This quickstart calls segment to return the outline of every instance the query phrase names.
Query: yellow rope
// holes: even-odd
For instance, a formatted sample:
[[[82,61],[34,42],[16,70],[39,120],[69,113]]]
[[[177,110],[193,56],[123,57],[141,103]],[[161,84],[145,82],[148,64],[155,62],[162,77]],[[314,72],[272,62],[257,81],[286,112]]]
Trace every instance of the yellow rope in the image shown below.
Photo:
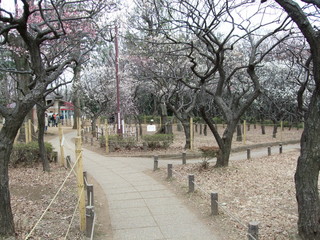
[[[28,239],[34,231],[37,226],[49,209],[55,200],[65,184],[67,180],[71,174],[73,170],[80,158],[80,155],[79,155],[76,161],[72,167],[72,168],[69,172],[62,184],[53,198],[47,208],[46,208],[41,216],[36,223],[32,229],[26,237],[25,240],[29,240]]]

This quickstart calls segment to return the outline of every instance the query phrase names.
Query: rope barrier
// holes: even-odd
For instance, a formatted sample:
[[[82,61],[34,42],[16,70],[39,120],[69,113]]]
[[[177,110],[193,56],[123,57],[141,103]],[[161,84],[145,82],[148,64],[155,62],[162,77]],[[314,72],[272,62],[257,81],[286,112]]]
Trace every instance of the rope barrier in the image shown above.
[[[73,213],[72,217],[70,221],[70,223],[68,227],[67,231],[65,235],[65,236],[64,240],[65,238],[66,240],[68,235],[72,224],[76,213],[76,211],[79,205],[80,201],[81,198],[82,197],[79,197]],[[80,195],[81,196],[82,192],[83,193],[84,190],[83,187]]]
[[[53,203],[56,199],[58,195],[61,191],[70,175],[71,175],[72,170],[73,170],[80,158],[80,155],[79,155],[71,169],[63,182],[57,192],[54,196],[53,198],[36,223],[32,229],[26,237],[25,240],[29,240],[28,239],[34,231],[35,229],[43,218],[44,216],[50,208]]]

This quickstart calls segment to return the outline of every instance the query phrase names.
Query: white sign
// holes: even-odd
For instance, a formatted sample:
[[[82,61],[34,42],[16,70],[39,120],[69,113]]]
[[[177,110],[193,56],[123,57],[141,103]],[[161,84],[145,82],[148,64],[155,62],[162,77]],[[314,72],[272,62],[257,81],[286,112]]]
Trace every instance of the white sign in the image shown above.
[[[147,132],[155,132],[156,130],[156,125],[147,125]]]

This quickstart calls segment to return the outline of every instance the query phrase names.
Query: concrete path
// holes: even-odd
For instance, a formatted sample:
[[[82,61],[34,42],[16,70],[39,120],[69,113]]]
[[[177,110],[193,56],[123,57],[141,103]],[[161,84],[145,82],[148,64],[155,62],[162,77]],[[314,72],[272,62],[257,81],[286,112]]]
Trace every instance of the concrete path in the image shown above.
[[[214,234],[208,226],[207,226],[193,213],[169,190],[165,186],[143,172],[144,171],[153,168],[153,158],[133,158],[111,157],[103,156],[89,150],[83,149],[84,169],[95,178],[105,192],[108,200],[110,216],[114,240],[193,240],[197,239],[206,240],[215,240],[219,239]],[[75,133],[65,134],[64,146],[65,156],[70,155],[71,159],[75,159],[73,137],[75,137]],[[58,141],[54,140],[52,142],[55,149],[59,149]],[[164,161],[160,161],[164,165]]]
[[[144,173],[145,170],[153,169],[153,158],[139,158],[107,157],[85,149],[83,150],[84,169],[96,179],[104,190],[108,200],[113,236],[114,240],[176,240],[214,240],[219,239],[215,234],[170,191],[163,185]],[[75,159],[73,138],[76,134],[73,132],[65,135],[64,145],[65,149],[65,155],[70,155],[72,159]],[[257,150],[252,150],[251,155],[253,157],[263,156],[267,155],[267,148]],[[159,166],[165,166],[169,163],[180,164],[178,160],[160,159]],[[246,153],[237,153],[230,158],[233,159],[246,159]],[[58,149],[58,141],[51,141],[55,148]],[[292,145],[290,148],[295,148],[300,147]],[[284,151],[288,150],[289,148],[284,147]]]

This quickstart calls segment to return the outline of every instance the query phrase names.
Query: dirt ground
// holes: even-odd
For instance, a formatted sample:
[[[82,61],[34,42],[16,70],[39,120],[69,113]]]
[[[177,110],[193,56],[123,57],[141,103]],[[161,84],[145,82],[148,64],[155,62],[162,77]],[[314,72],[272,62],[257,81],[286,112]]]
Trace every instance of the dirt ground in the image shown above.
[[[188,204],[203,216],[207,223],[225,235],[227,240],[240,239],[245,239],[246,225],[249,221],[260,221],[261,240],[278,239],[294,239],[297,219],[296,206],[294,194],[293,175],[298,152],[293,152],[286,154],[272,156],[268,158],[255,159],[243,161],[232,162],[230,168],[218,169],[211,167],[207,170],[201,169],[199,165],[188,165],[175,168],[176,174],[171,182],[165,180],[165,170],[150,174],[164,183],[175,192]],[[16,168],[10,169],[10,187],[12,198],[12,205],[16,225],[17,239],[24,239],[44,210],[67,174],[67,170],[51,163],[52,172],[48,173],[43,172],[41,166],[34,168]],[[45,217],[43,222],[38,226],[30,239],[62,239],[68,228],[68,224],[72,217],[77,192],[75,178],[72,174],[61,195]],[[261,135],[259,128],[254,129],[252,125],[248,132],[246,141],[234,142],[233,147],[245,147],[255,144],[278,142],[284,142],[288,140],[299,140],[302,129],[286,129],[278,134],[277,139],[271,136],[272,127],[267,127],[267,135]],[[95,239],[112,239],[110,219],[98,217],[108,215],[108,206],[106,197],[96,181],[89,176],[89,182],[94,183],[95,193],[95,204],[97,216],[97,222],[95,232]],[[140,146],[130,150],[120,150],[108,154],[120,156],[174,154],[179,154],[183,151],[184,141],[184,133],[174,130],[175,137],[174,142],[170,148],[165,150],[143,151]],[[208,193],[213,190],[219,192],[219,202],[222,208],[228,209],[224,213],[221,209],[219,217],[211,217],[209,213],[209,200]],[[194,153],[198,153],[198,148],[202,146],[212,146],[216,145],[211,134],[205,136],[195,131]],[[196,174],[196,182],[200,187],[192,194],[186,194],[186,176],[190,173]],[[79,231],[79,218],[76,214],[70,230],[70,239],[84,239],[83,233]],[[102,154],[106,154],[104,148],[100,148],[98,140],[94,137],[92,146],[90,141],[84,143],[84,147]],[[46,139],[56,137],[58,132],[56,128],[49,128]],[[227,212],[231,213],[239,219],[241,223],[231,220]],[[71,131],[71,128],[65,128],[64,132]],[[90,133],[86,133],[87,138],[91,137]],[[223,131],[223,126],[219,126],[220,131]]]

